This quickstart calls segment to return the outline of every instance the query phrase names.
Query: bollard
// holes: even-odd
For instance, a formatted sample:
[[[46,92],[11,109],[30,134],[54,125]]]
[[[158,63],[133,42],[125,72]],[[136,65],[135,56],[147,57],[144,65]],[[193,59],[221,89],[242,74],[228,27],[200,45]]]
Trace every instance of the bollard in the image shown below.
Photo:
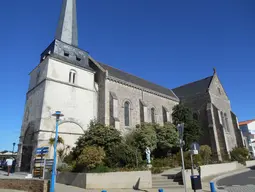
[[[211,192],[216,192],[216,191],[215,187],[214,182],[210,182],[210,186]]]
[[[163,189],[159,189],[158,192],[164,192],[164,190]]]

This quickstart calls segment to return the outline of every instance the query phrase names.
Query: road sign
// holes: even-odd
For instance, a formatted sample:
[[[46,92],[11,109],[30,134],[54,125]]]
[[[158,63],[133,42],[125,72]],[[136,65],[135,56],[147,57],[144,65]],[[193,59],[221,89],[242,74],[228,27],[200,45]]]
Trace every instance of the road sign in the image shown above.
[[[40,147],[42,148],[37,148],[36,150],[36,154],[41,154],[39,155],[48,154],[49,150],[49,147]]]
[[[54,159],[46,159],[45,166],[45,168],[52,168],[54,161]]]
[[[200,147],[200,146],[197,142],[193,142],[190,147],[191,150],[195,150],[199,151]]]
[[[179,137],[182,141],[183,137],[184,129],[184,123],[179,124],[177,125],[177,129],[179,133]]]

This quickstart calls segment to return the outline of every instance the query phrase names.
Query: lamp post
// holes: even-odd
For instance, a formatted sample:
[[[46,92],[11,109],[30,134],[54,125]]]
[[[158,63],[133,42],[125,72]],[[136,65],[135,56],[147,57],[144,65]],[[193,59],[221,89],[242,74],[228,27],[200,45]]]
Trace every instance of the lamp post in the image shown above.
[[[54,192],[55,190],[56,174],[56,169],[57,149],[58,133],[58,129],[59,121],[61,116],[65,116],[59,111],[57,111],[51,116],[55,116],[56,118],[56,127],[55,134],[54,149],[54,159],[52,171],[51,180],[50,192]]]
[[[183,147],[184,143],[183,139],[184,127],[184,123],[179,124],[177,125],[177,129],[179,133],[180,150],[181,154],[182,164],[182,174],[183,182],[185,190],[185,192],[187,192],[186,184],[185,173],[185,166],[184,162]]]
[[[14,141],[13,145],[12,156],[14,154],[14,150],[16,143]]]

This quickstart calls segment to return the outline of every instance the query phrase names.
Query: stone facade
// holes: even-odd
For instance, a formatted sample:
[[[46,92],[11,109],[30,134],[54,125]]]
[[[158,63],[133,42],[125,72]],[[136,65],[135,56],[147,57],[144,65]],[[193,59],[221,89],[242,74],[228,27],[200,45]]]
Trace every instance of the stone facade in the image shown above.
[[[176,94],[186,106],[192,109],[194,116],[198,120],[203,131],[203,135],[200,140],[200,144],[207,145],[211,146],[214,156],[219,160],[229,159],[229,154],[232,149],[237,146],[243,146],[242,143],[243,140],[240,131],[239,127],[237,127],[238,122],[237,118],[234,118],[229,99],[220,81],[216,72],[214,72],[213,76],[211,76],[201,80],[173,89]]]

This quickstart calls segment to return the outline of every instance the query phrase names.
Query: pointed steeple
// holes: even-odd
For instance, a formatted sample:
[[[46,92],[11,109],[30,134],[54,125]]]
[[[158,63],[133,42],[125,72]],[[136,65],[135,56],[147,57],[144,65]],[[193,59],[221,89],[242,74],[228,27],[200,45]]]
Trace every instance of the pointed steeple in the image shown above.
[[[62,8],[59,20],[58,28],[57,29],[55,38],[70,45],[76,46],[77,48],[78,44],[78,35],[77,20],[76,1],[77,0],[63,0]]]

